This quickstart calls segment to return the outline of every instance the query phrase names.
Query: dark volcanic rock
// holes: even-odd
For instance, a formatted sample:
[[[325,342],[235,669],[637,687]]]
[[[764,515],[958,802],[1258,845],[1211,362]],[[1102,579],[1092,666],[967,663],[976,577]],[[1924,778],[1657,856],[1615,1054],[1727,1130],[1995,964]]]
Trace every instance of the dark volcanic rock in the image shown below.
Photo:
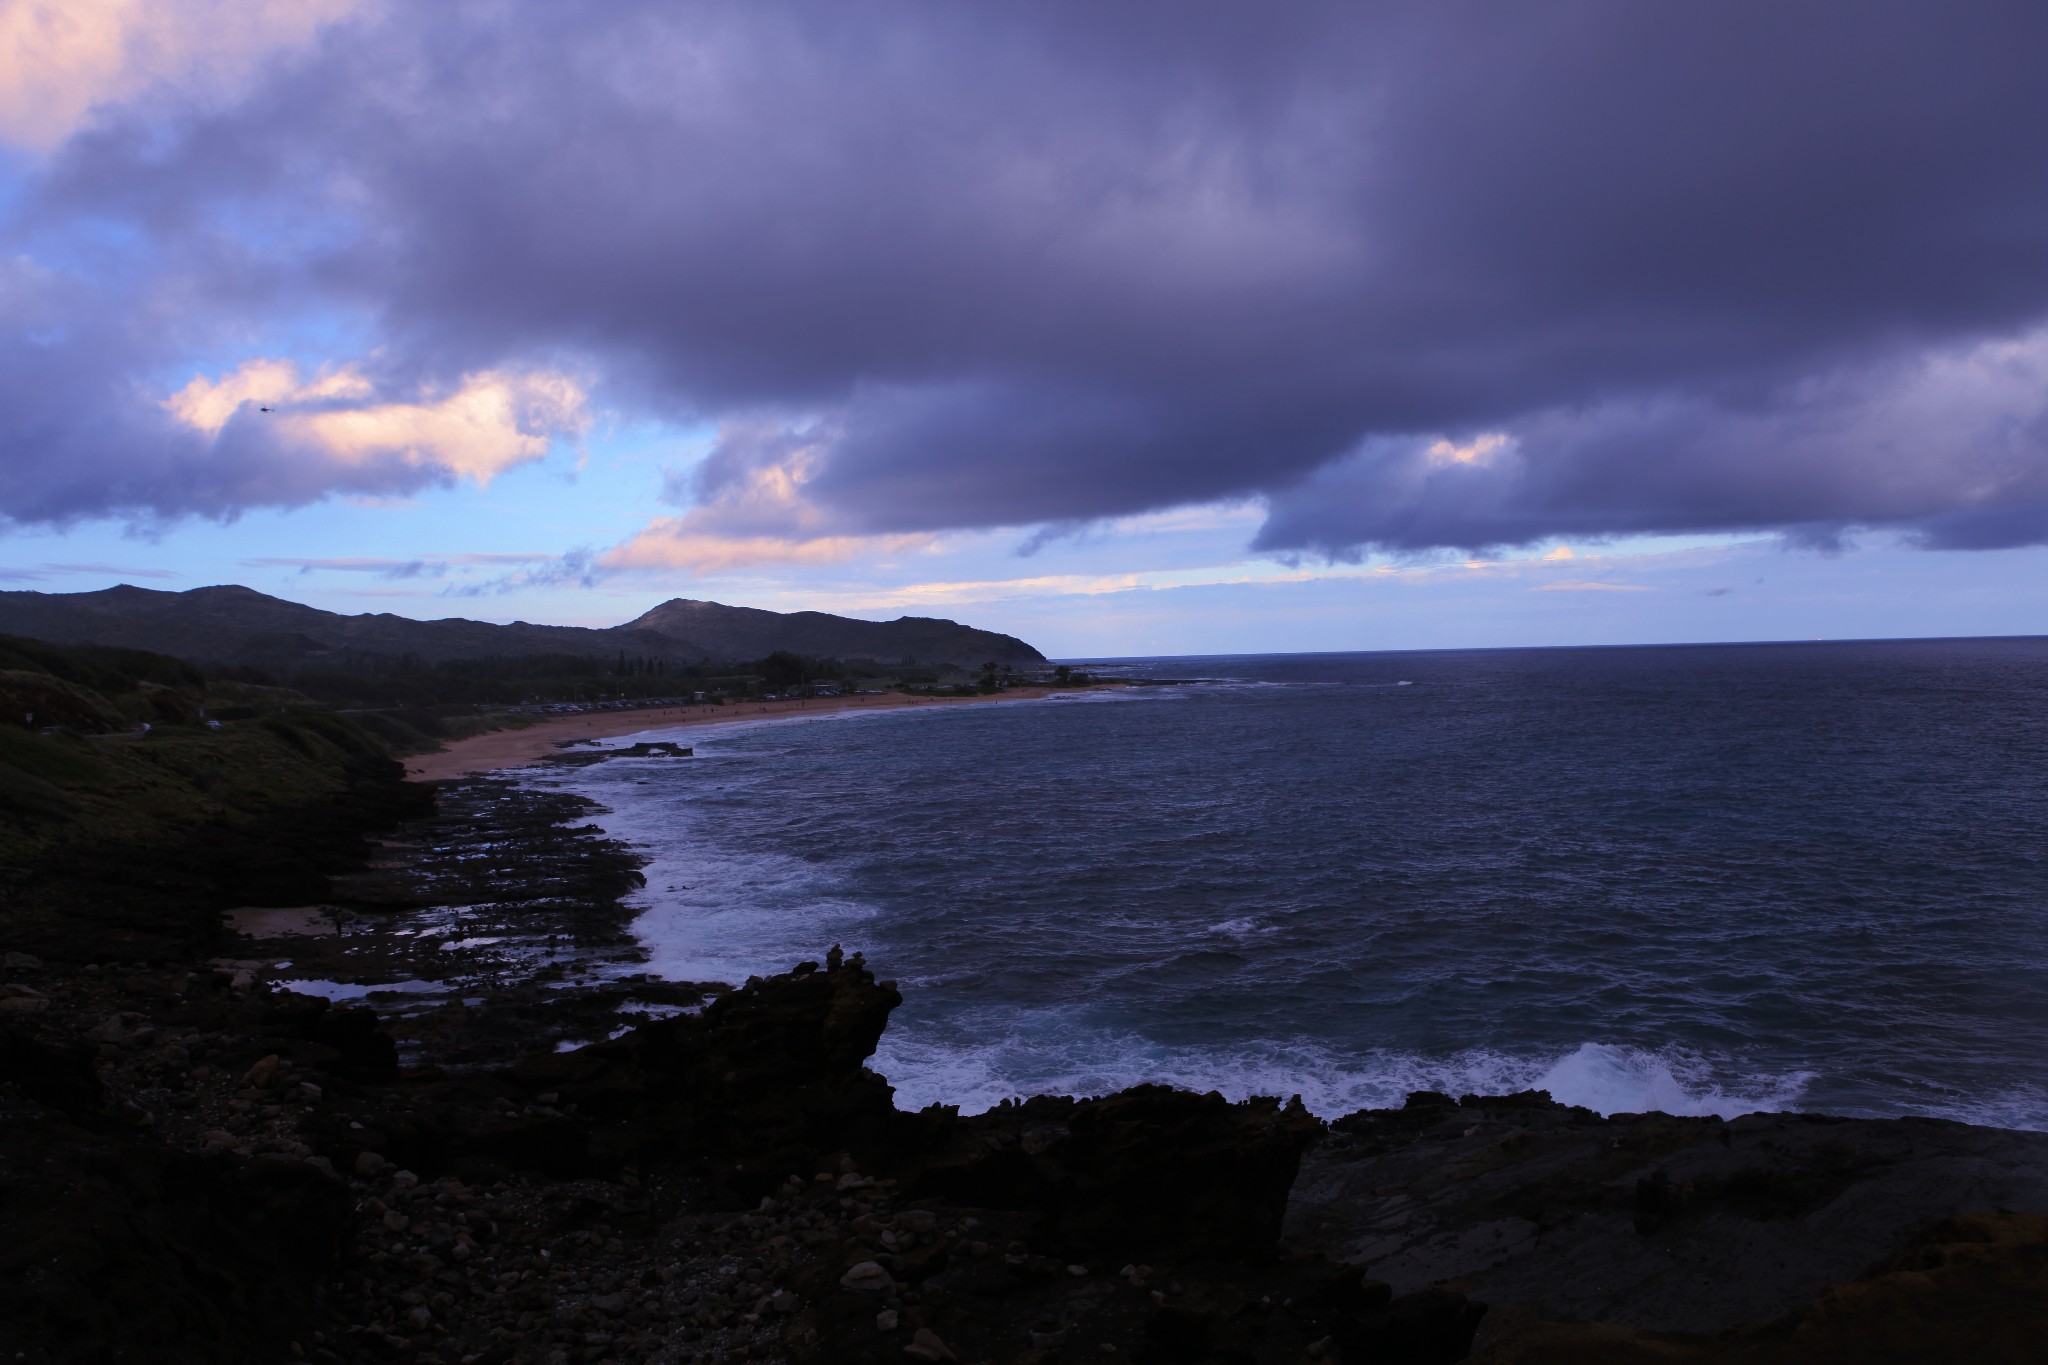
[[[303,1045],[290,1049],[302,1060],[356,1079],[374,1079],[395,1076],[398,1069],[397,1046],[373,1010],[360,1007],[336,1007],[323,998],[284,993],[270,996],[255,1022]]]
[[[1278,1241],[1288,1196],[1303,1151],[1320,1136],[1323,1125],[1298,1104],[1262,1098],[1233,1104],[1214,1093],[1199,1095],[1155,1084],[1092,1100],[1041,1097],[959,1122],[946,1148],[920,1169],[913,1186],[969,1204],[1038,1211],[1044,1218],[1040,1236],[1069,1254],[1147,1255],[1171,1248],[1178,1255],[1251,1258],[1269,1254]]]
[[[530,1059],[509,1075],[526,1094],[555,1093],[589,1122],[591,1156],[602,1163],[681,1155],[713,1159],[766,1178],[805,1168],[823,1151],[875,1151],[886,1145],[896,1116],[888,1083],[865,1067],[900,996],[891,984],[876,982],[857,956],[839,965],[821,971],[807,963],[792,973],[750,981],[745,989],[716,998],[701,1014],[652,1021],[619,1038],[562,1054]]]
[[[57,1046],[31,1036],[22,1029],[0,1026],[0,1086],[10,1086],[28,1099],[73,1117],[93,1113],[102,1101],[101,1086],[92,1066],[92,1050],[81,1042]]]
[[[532,1051],[628,1023],[627,1002],[688,1010],[708,992],[634,978],[419,1009],[392,997],[392,1028],[443,1015],[468,1021],[420,1037],[461,1040],[464,1060],[398,1069],[368,1015],[166,967],[37,972],[50,1006],[10,1021],[0,1047],[0,1339],[29,1358],[248,1360],[386,1361],[785,1360],[807,1365],[933,1357],[1022,1365],[1102,1358],[1268,1365],[1622,1361],[2025,1360],[2041,1338],[2048,1219],[2000,1214],[1928,1219],[1977,1203],[2037,1204],[2047,1137],[1941,1124],[1763,1116],[1737,1122],[1589,1114],[1531,1095],[1455,1101],[1440,1095],[1342,1120],[1304,1157],[1321,1125],[1297,1107],[1144,1087],[1094,1100],[1036,1099],[964,1120],[945,1108],[900,1115],[866,1062],[898,997],[859,963],[833,957],[572,1054]],[[569,1018],[555,1033],[511,1027],[529,1011]],[[1673,1313],[1696,1308],[1719,1319],[1679,1329]],[[1287,1239],[1274,1236],[1298,1165]]]
[[[334,880],[331,898],[357,907],[407,910],[427,906],[477,907],[504,915],[554,909],[562,923],[550,927],[570,935],[576,947],[587,950],[608,946],[623,936],[629,913],[618,906],[618,898],[644,884],[638,855],[585,822],[597,806],[573,794],[524,788],[501,778],[472,778],[435,786],[431,814],[398,828],[379,863]]]
[[[1796,1114],[1760,1114],[1729,1121],[1657,1114],[1601,1116],[1532,1095],[1446,1103],[1424,1099],[1403,1110],[1367,1111],[1332,1123],[1332,1140],[1306,1160],[1287,1220],[1289,1245],[1354,1263],[1400,1292],[1456,1281],[1493,1306],[1528,1303],[1544,1318],[1591,1320],[1657,1331],[1713,1332],[1772,1321],[1857,1275],[1885,1250],[1902,1246],[1935,1220],[1989,1207],[2048,1213],[2048,1134],[2010,1132],[1925,1119],[1855,1120]]]
[[[202,1363],[282,1358],[313,1309],[319,1279],[332,1264],[348,1224],[350,1200],[340,1183],[297,1160],[209,1158],[176,1152],[85,1106],[66,1057],[18,1034],[5,1041],[6,1077],[0,1093],[0,1228],[0,1332],[18,1359]],[[56,1105],[34,1098],[54,1076]]]
[[[1704,1339],[1598,1323],[1544,1321],[1528,1316],[1504,1322],[1473,1358],[1482,1365],[1808,1365],[1921,1365],[1932,1361],[1966,1360],[1975,1365],[2027,1365],[2040,1360],[2048,1337],[2048,1216],[1992,1212],[1938,1220],[1903,1250],[1881,1260],[1856,1280],[1827,1287],[1812,1302],[1772,1323],[1737,1329]]]

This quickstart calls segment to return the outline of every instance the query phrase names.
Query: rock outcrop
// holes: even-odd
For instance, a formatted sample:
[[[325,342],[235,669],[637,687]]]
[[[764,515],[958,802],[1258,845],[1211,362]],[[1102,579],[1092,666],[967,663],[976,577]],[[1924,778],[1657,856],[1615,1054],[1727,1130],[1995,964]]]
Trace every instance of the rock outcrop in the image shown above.
[[[615,1040],[525,1061],[505,1078],[525,1095],[551,1094],[576,1108],[593,1164],[608,1166],[667,1160],[715,1163],[737,1185],[778,1183],[789,1171],[809,1169],[824,1152],[886,1150],[897,1118],[888,1082],[865,1067],[900,996],[891,983],[877,983],[858,956],[841,962],[836,949],[824,968],[807,962],[788,974],[758,979],[713,1001],[702,1013],[652,1021]]]
[[[1967,1360],[1976,1365],[2014,1365],[2039,1359],[2048,1337],[2048,1217],[1993,1211],[1937,1220],[1900,1251],[1884,1258],[1852,1281],[1828,1286],[1808,1303],[1772,1323],[1734,1328],[1711,1336],[1649,1331],[1608,1323],[1546,1321],[1530,1311],[1501,1315],[1473,1358],[1477,1365],[1841,1365],[1916,1365],[1945,1360]]]
[[[1161,1254],[1245,1259],[1268,1256],[1278,1243],[1288,1195],[1303,1152],[1321,1136],[1322,1124],[1298,1104],[1263,1098],[1233,1104],[1214,1092],[1204,1095],[1149,1084],[1097,1099],[1041,1097],[955,1122],[930,1158],[906,1163],[909,1187],[974,1206],[1029,1211],[1040,1219],[1034,1238],[1062,1254],[1137,1257]]]
[[[436,1360],[783,1358],[802,1364],[952,1358],[1020,1365],[1115,1357],[1153,1365],[1394,1365],[1869,1361],[2035,1359],[2048,1297],[2048,1136],[1914,1120],[1604,1118],[1533,1094],[1457,1100],[1434,1094],[1323,1125],[1296,1105],[1144,1087],[1097,1098],[1042,1097],[965,1119],[944,1108],[900,1114],[867,1062],[898,996],[854,957],[756,980],[672,1019],[614,1012],[628,995],[658,997],[645,978],[565,991],[552,1007],[615,1039],[556,1053],[556,1035],[503,1027],[543,1003],[526,981],[509,1004],[452,1001],[433,1012],[478,1019],[447,1073],[421,1061],[416,1007],[385,1018],[174,967],[60,970],[14,954],[47,1006],[0,1022],[0,1221],[0,1339],[34,1359],[269,1361]],[[691,1008],[707,991],[681,987],[667,1008]]]
[[[1451,1283],[1492,1308],[1478,1338],[1481,1358],[1506,1362],[1935,1359],[1944,1332],[1986,1347],[2042,1330],[2044,1295],[2018,1292],[2048,1270],[2043,1221],[1972,1216],[1999,1208],[2048,1213],[2048,1136],[1923,1119],[1861,1120],[1802,1114],[1756,1114],[1728,1121],[1657,1114],[1601,1116],[1533,1094],[1458,1099],[1422,1093],[1400,1110],[1367,1111],[1334,1121],[1330,1140],[1306,1161],[1288,1215],[1288,1245],[1354,1264],[1398,1293]],[[1929,1354],[1857,1354],[1850,1343],[1885,1338],[1893,1322]]]
[[[0,1330],[13,1358],[205,1365],[226,1360],[287,1357],[291,1339],[314,1311],[320,1282],[331,1269],[348,1227],[350,1198],[339,1182],[296,1159],[205,1157],[174,1151],[136,1130],[133,1118],[106,1108],[87,1053],[56,1047],[11,1028],[0,1033],[0,1228]]]

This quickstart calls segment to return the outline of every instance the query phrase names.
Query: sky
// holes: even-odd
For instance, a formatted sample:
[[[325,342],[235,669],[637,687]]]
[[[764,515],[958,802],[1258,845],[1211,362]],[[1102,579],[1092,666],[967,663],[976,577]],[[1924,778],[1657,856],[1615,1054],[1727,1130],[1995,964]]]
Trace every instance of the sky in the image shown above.
[[[2035,3],[1210,3],[1206,0],[968,4],[494,0],[0,0],[0,588],[61,591],[238,583],[335,610],[612,625],[674,596],[863,616],[942,615],[1021,635],[1057,657],[2048,632],[2048,8]]]

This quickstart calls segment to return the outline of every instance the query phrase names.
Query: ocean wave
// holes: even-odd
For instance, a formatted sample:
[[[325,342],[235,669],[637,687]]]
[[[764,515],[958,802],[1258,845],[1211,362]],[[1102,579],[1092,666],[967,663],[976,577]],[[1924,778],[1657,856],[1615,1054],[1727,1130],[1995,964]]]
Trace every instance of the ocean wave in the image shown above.
[[[1104,1032],[1073,1034],[1054,1029],[1025,1029],[967,1046],[906,1030],[885,1035],[872,1065],[895,1085],[898,1107],[912,1110],[936,1103],[958,1105],[963,1113],[980,1113],[1008,1099],[1035,1094],[1101,1095],[1144,1083],[1167,1084],[1238,1100],[1257,1095],[1299,1096],[1310,1111],[1327,1120],[1366,1108],[1398,1107],[1414,1091],[1432,1090],[1455,1095],[1545,1090],[1557,1101],[1608,1114],[1657,1111],[1676,1115],[1729,1117],[1794,1109],[1813,1078],[1813,1073],[1726,1075],[1728,1068],[1681,1049],[1654,1050],[1588,1042],[1563,1055],[1515,1056],[1473,1049],[1442,1058],[1386,1051],[1350,1057],[1309,1042],[1226,1048],[1163,1047],[1144,1039]]]
[[[831,876],[797,859],[725,858],[703,851],[686,861],[655,860],[647,866],[648,889],[628,899],[640,911],[631,928],[649,955],[641,969],[668,980],[741,982],[753,974],[788,970],[801,957],[818,957],[831,942],[856,940],[860,927],[877,913],[872,905],[841,893]]]
[[[793,854],[764,851],[716,838],[713,828],[732,800],[745,800],[774,765],[745,752],[725,756],[735,761],[718,773],[718,786],[695,783],[654,794],[622,787],[616,777],[587,770],[576,779],[549,784],[604,803],[589,819],[608,836],[632,845],[643,856],[643,888],[626,896],[623,903],[637,912],[631,928],[648,955],[640,969],[669,980],[740,983],[752,975],[785,971],[802,958],[815,958],[836,940],[855,941],[877,912],[876,905],[850,892],[836,870]]]
[[[1206,932],[1239,939],[1276,932],[1281,926],[1263,920],[1254,916],[1243,916],[1208,925]]]
[[[1931,1116],[1987,1127],[2048,1132],[2048,1085],[2018,1085],[1981,1097],[1958,1097],[1929,1111]]]
[[[1045,697],[1020,699],[1006,704],[1018,706],[1035,706],[1055,703],[1065,706],[1080,704],[1116,704],[1186,700],[1189,688],[1174,686],[1145,686],[1139,685],[1066,691],[1056,690]]]
[[[697,761],[554,770],[525,779],[580,792],[610,807],[595,823],[651,856],[638,929],[660,975],[731,980],[782,970],[839,940],[903,982],[907,996],[876,1061],[911,1102],[985,1106],[1018,1093],[1102,1093],[1149,1079],[1234,1095],[1299,1092],[1323,1116],[1400,1103],[1415,1088],[1481,1094],[1535,1088],[1595,1110],[1722,1114],[1793,1107],[1867,1116],[1913,1114],[2048,1129],[2042,1018],[2023,1004],[2048,967],[2035,921],[2048,881],[2026,840],[2048,802],[2031,787],[1971,785],[2008,760],[1993,738],[2019,703],[2006,683],[1910,732],[1851,720],[1885,713],[1861,667],[1786,686],[1781,671],[1728,655],[1707,678],[1654,652],[1148,661],[1144,671],[1202,683],[1083,691],[1043,701],[731,720],[639,736],[695,744]],[[1773,697],[1769,737],[1753,730],[1754,710],[1715,699]]]

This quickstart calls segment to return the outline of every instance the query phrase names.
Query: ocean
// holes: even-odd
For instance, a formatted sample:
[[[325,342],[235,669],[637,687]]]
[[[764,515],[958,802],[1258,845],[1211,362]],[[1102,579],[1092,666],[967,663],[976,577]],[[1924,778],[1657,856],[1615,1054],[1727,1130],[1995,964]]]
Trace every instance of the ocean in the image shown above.
[[[904,992],[873,1065],[895,1084],[899,1108],[946,1102],[971,1113],[1014,1095],[1102,1093],[1147,1080],[1243,1095],[1298,1093],[1321,1116],[1398,1103],[1413,1089],[1492,1093],[1536,1087],[1603,1112],[1916,1114],[2048,1130],[2048,639],[2020,639],[1163,658],[1087,663],[1101,675],[1176,681],[1044,700],[689,728],[697,757],[525,772],[523,780],[586,794],[606,810],[596,822],[649,859],[636,928],[662,976],[739,981],[845,945]]]

